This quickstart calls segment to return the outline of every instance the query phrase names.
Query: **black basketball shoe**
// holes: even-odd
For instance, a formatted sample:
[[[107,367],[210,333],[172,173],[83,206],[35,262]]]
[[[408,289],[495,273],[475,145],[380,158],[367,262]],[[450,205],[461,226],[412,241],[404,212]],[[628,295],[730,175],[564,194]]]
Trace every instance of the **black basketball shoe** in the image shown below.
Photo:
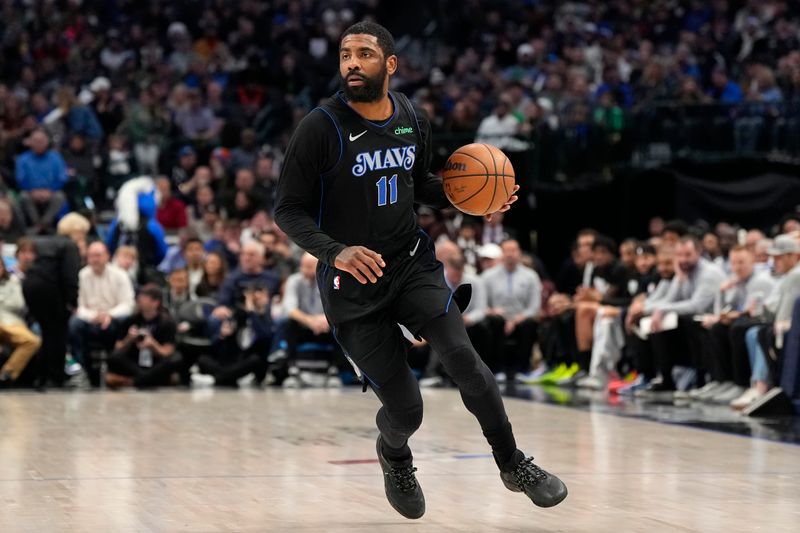
[[[524,492],[538,507],[553,507],[565,499],[568,493],[566,486],[558,477],[545,471],[533,463],[533,457],[526,458],[522,452],[517,450],[513,459],[509,462],[510,468],[501,470],[501,478],[505,486],[513,492]]]
[[[425,503],[424,496],[414,474],[417,469],[413,465],[413,459],[397,462],[386,459],[381,451],[382,440],[379,435],[376,445],[377,454],[384,476],[385,491],[388,501],[394,509],[406,518],[415,519],[422,517],[425,511]]]

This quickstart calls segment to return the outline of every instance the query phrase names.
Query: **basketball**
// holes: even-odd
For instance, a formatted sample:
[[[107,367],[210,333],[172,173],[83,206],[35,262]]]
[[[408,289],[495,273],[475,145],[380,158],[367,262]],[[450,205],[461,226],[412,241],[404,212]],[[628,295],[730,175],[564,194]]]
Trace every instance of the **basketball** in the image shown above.
[[[515,175],[512,165],[504,153],[495,146],[481,143],[473,143],[458,148],[448,159],[443,170],[443,186],[448,199],[458,209],[467,214],[481,216],[496,212],[508,201],[512,194],[515,184]]]

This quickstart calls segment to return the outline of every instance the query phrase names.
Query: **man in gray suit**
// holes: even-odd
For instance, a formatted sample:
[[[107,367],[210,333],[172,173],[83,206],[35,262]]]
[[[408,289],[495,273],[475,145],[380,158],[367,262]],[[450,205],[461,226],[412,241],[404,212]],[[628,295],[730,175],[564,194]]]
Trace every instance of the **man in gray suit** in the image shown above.
[[[721,268],[701,257],[702,251],[701,244],[695,237],[686,236],[681,238],[676,247],[675,259],[677,268],[676,273],[665,296],[660,300],[648,302],[645,306],[645,312],[652,315],[652,327],[650,341],[656,365],[661,379],[652,381],[645,394],[675,391],[676,386],[672,376],[672,369],[677,364],[695,367],[698,371],[699,380],[703,381],[704,366],[702,356],[702,348],[708,334],[693,318],[711,311],[718,291],[726,276]],[[678,328],[667,331],[663,329],[664,316],[671,312],[678,314]]]
[[[727,403],[743,394],[750,382],[750,368],[745,341],[745,332],[751,327],[763,322],[757,318],[758,310],[772,290],[774,280],[770,272],[755,272],[755,257],[752,251],[743,244],[732,248],[729,254],[729,263],[734,276],[721,285],[714,314],[705,315],[703,325],[710,331],[709,342],[704,347],[706,366],[712,379],[704,388],[689,392],[690,398],[719,403]]]

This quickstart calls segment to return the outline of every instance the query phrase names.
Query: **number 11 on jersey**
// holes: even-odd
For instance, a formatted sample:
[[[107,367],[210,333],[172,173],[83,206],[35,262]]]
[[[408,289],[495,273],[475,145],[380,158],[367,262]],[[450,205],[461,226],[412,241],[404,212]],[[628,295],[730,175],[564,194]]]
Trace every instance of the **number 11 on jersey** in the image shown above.
[[[378,206],[383,206],[387,205],[387,177],[383,175],[376,184],[378,189]],[[397,202],[397,174],[394,174],[388,181],[388,189],[389,201],[388,203],[393,204]]]

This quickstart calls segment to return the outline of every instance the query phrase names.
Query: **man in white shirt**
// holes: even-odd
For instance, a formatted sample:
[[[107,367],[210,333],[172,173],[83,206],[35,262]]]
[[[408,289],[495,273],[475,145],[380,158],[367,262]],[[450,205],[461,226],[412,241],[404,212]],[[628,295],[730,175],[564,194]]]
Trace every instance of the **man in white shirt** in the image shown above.
[[[511,374],[508,379],[513,379],[515,373],[530,371],[531,351],[536,338],[537,326],[535,319],[540,312],[542,287],[541,280],[535,271],[521,264],[521,248],[516,240],[506,240],[501,244],[502,254],[502,262],[481,275],[486,289],[488,306],[487,315],[492,327],[496,345],[496,353],[502,357],[501,369],[503,365]],[[501,371],[497,377],[505,380],[505,373]]]
[[[116,338],[121,322],[133,313],[135,303],[132,282],[126,272],[109,263],[109,251],[102,242],[94,242],[87,249],[87,265],[79,272],[79,285],[78,308],[76,314],[71,317],[69,324],[69,341],[73,357],[80,362],[87,371],[90,369],[87,350],[90,344],[94,343],[111,348]]]
[[[303,385],[299,371],[296,365],[299,345],[309,343],[317,345],[320,350],[327,347],[333,348],[332,356],[328,361],[329,385],[334,387],[337,376],[335,351],[338,346],[334,339],[323,310],[319,289],[316,280],[316,269],[318,260],[306,251],[300,261],[300,271],[293,274],[286,281],[283,300],[283,309],[288,320],[286,324],[287,360],[289,367],[289,375],[282,385],[288,388],[296,388]]]

